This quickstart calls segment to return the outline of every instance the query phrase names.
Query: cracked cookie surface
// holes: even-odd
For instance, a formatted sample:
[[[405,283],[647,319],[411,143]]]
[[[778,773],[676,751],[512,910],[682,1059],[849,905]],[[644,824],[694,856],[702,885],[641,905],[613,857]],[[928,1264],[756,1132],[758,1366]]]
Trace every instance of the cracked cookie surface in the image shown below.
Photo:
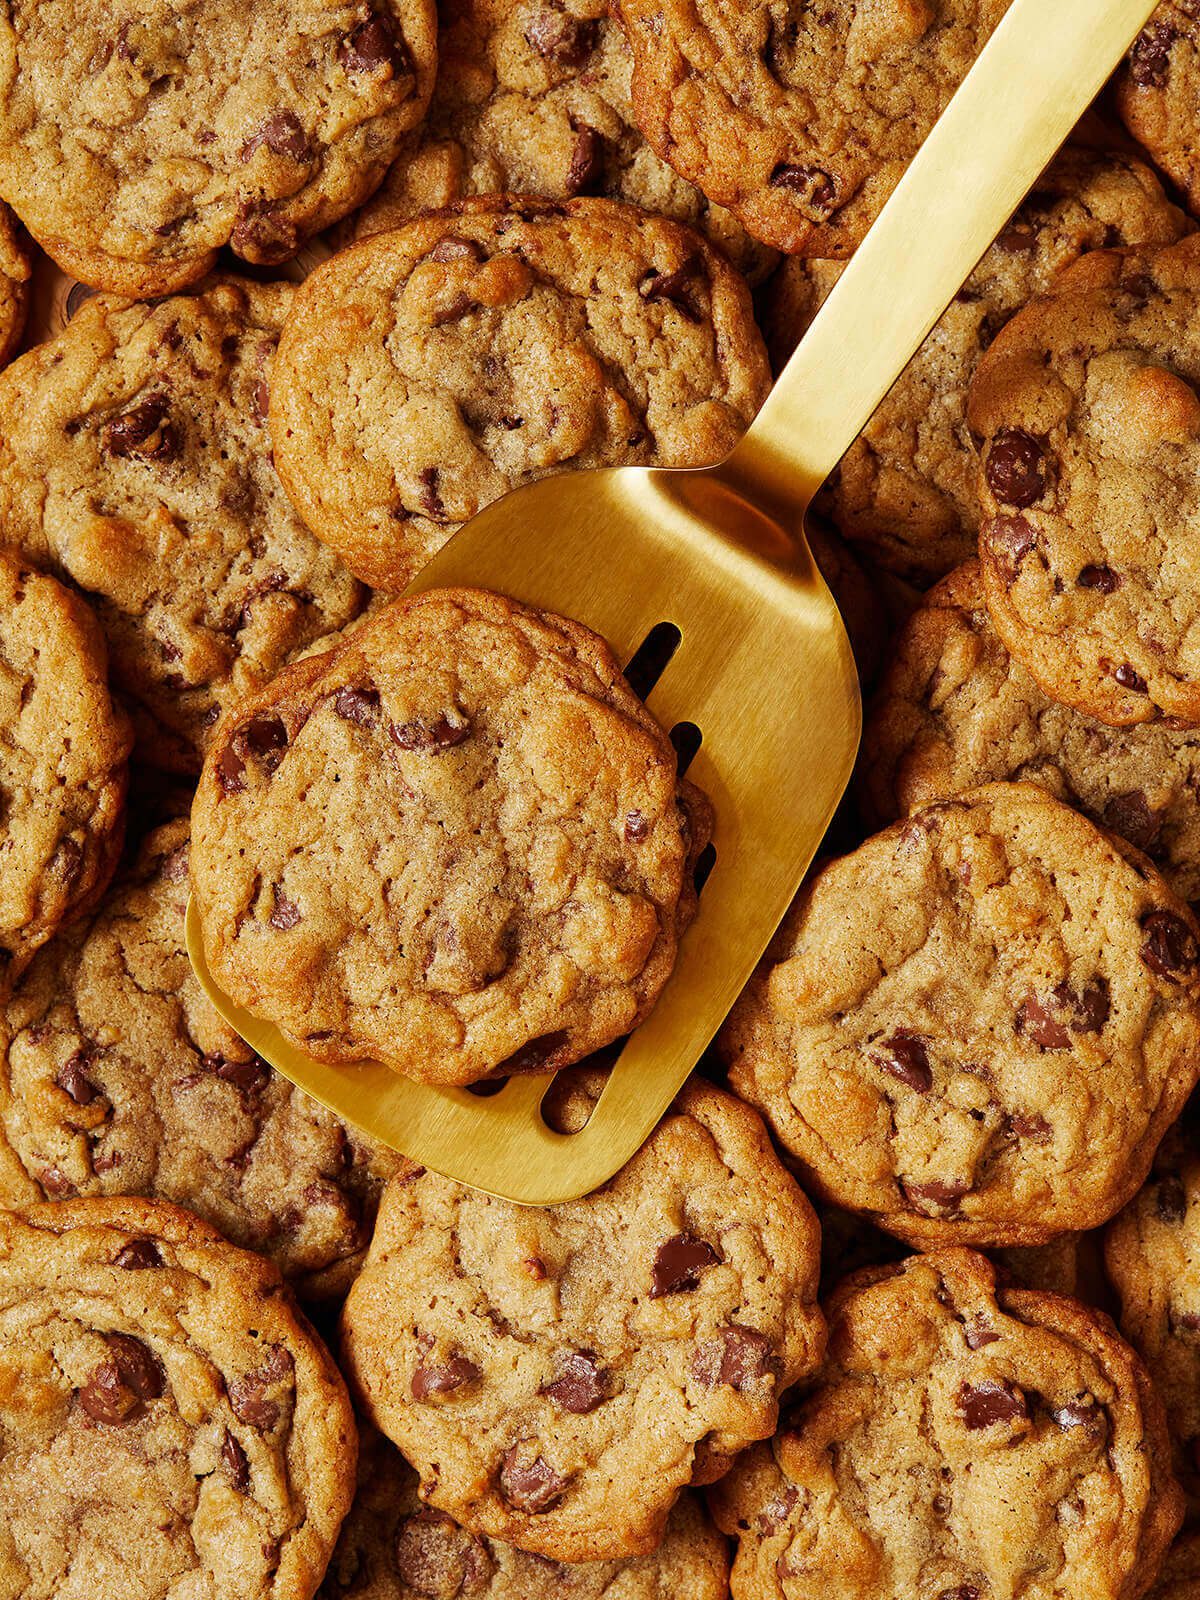
[[[1035,1244],[1104,1222],[1136,1191],[1167,1128],[1179,1113],[1200,1069],[1200,946],[1193,917],[1141,855],[1032,784],[993,784],[930,806],[829,865],[805,888],[718,1040],[735,1091],[761,1108],[817,1193],[916,1243]]]
[[[79,597],[17,557],[0,550],[0,893],[0,994],[19,976],[37,951],[63,924],[87,910],[103,890],[116,865],[124,836],[127,760],[132,740],[128,719],[109,693],[106,646],[94,616]]]
[[[969,1250],[945,1250],[851,1276],[829,1299],[830,1355],[817,1382],[772,1442],[745,1455],[710,1496],[719,1525],[739,1541],[732,1585],[740,1600],[806,1600],[816,1592],[841,1600],[1002,1600],[1053,1600],[1069,1594],[1096,1600],[1135,1600],[1144,1593],[1179,1522],[1181,1496],[1169,1473],[1163,1410],[1140,1363],[1106,1319],[1076,1301],[1038,1292],[997,1287],[991,1265]]]
[[[276,264],[294,255],[305,239],[342,217],[374,190],[407,131],[421,118],[432,84],[437,52],[434,0],[76,0],[6,0],[0,7],[0,192],[62,269],[99,288],[138,297],[168,294],[203,277],[224,244],[252,264]]]
[[[354,1492],[355,1429],[346,1390],[330,1357],[293,1305],[273,1266],[230,1245],[214,1230],[173,1206],[134,1200],[83,1200],[0,1215],[0,1591],[27,1600],[164,1600],[202,1594],[216,1600],[311,1600]]]
[[[1103,247],[1170,244],[1189,230],[1189,224],[1145,164],[1127,156],[1069,147],[1054,161],[980,263],[845,456],[817,502],[843,534],[881,566],[923,587],[976,554],[980,517],[975,450],[966,421],[967,390],[979,360],[1005,322],[1086,251]],[[790,259],[774,275],[764,297],[764,331],[778,368],[793,350],[842,272],[841,263]]]
[[[90,595],[108,639],[115,681],[133,700],[140,759],[182,771],[195,769],[220,710],[270,678],[293,652],[356,617],[366,596],[348,569],[302,525],[274,471],[266,415],[276,341],[293,292],[292,286],[226,279],[152,305],[97,296],[85,300],[63,332],[0,373],[0,406],[6,421],[0,444],[0,537]]]
[[[987,614],[978,563],[970,561],[942,581],[907,622],[866,722],[860,768],[860,793],[868,824],[879,827],[934,801],[998,779],[1035,782],[1149,855],[1175,892],[1190,903],[1200,899],[1200,732],[1149,724],[1117,729],[1050,699],[1007,650]]]
[[[200,991],[183,946],[188,888],[188,824],[178,819],[150,834],[89,925],[60,936],[43,950],[0,1013],[0,1203],[13,1205],[74,1195],[145,1195],[186,1205],[237,1244],[269,1256],[306,1298],[343,1294],[362,1260],[382,1183],[405,1165],[402,1159],[346,1125],[265,1064],[218,1016]]]
[[[610,1559],[653,1550],[681,1489],[718,1478],[736,1452],[774,1430],[781,1393],[815,1368],[823,1351],[823,1324],[815,1305],[820,1233],[808,1201],[779,1164],[757,1115],[723,1092],[694,1080],[634,1159],[600,1191],[549,1210],[500,1202],[430,1173],[388,1185],[367,1263],[348,1300],[343,1320],[343,1358],[374,1419],[422,1474],[422,1498],[476,1531],[559,1561]],[[585,1121],[604,1081],[595,1075],[574,1074],[556,1082],[552,1125],[570,1131]]]
[[[1200,348],[1196,333],[1200,286],[1200,234],[1162,249],[1091,253],[1059,277],[1052,292],[1012,318],[981,362],[971,387],[967,420],[982,442],[979,484],[985,516],[979,542],[989,608],[1005,644],[1049,695],[1117,726],[1168,716],[1191,727],[1200,724],[1200,584],[1193,557],[1195,519],[1200,513]]]
[[[626,683],[604,641],[579,625],[481,591],[445,589],[392,603],[324,654],[298,662],[225,719],[207,759],[193,813],[192,878],[210,969],[225,991],[321,1060],[379,1059],[423,1081],[465,1084],[499,1073],[567,1065],[623,1035],[649,1012],[673,965],[680,931],[695,909],[691,870],[707,831],[706,808],[693,788],[678,783],[674,747]]]
[[[700,466],[720,460],[733,447],[769,391],[769,371],[745,282],[703,238],[679,224],[603,198],[552,202],[496,197],[463,204],[354,246],[317,270],[297,294],[281,342],[272,388],[270,421],[279,473],[304,520],[367,582],[396,593],[463,522],[508,490],[558,470],[609,465]]]
[[[831,0],[818,6],[796,0],[620,0],[616,8],[634,49],[633,101],[639,124],[654,150],[716,203],[729,208],[751,235],[787,253],[832,258],[851,255],[1006,10],[1008,0]]]

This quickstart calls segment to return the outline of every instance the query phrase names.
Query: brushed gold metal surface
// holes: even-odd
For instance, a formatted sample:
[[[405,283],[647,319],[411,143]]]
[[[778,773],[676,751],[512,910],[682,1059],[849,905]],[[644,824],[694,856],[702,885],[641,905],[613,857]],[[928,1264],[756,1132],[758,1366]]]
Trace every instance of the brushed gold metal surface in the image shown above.
[[[414,1084],[377,1063],[334,1068],[315,1062],[219,993],[206,969],[196,911],[188,907],[187,946],[201,983],[221,1014],[271,1064],[345,1118],[436,1171],[521,1203],[547,1205],[575,1198],[609,1179],[651,1132],[749,976],[798,887],[850,777],[862,718],[854,662],[840,618],[802,537],[809,501],[1099,89],[1153,8],[1154,0],[1017,0],[854,258],[742,443],[721,466],[703,471],[616,469],[552,477],[512,493],[474,518],[421,573],[412,591],[450,584],[479,585],[578,618],[603,635],[626,663],[658,622],[675,623],[682,642],[648,702],[663,724],[695,723],[704,739],[690,772],[714,802],[716,860],[697,920],[683,940],[675,972],[651,1016],[626,1045],[586,1129],[569,1137],[548,1129],[538,1110],[549,1076],[520,1077],[492,1097]]]

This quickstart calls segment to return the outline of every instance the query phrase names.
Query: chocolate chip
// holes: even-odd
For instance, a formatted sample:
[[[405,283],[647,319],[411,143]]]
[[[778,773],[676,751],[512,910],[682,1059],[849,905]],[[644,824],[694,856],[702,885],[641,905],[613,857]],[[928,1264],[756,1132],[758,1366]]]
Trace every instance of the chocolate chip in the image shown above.
[[[432,1397],[453,1393],[469,1384],[476,1382],[482,1375],[481,1370],[465,1357],[453,1356],[443,1364],[432,1366],[419,1365],[414,1373],[411,1386],[413,1398],[419,1402],[424,1402]]]
[[[298,117],[290,110],[282,110],[269,117],[255,134],[243,144],[239,156],[243,163],[249,162],[260,148],[265,147],[274,154],[299,162],[307,162],[313,153],[308,137]]]
[[[650,1295],[652,1299],[696,1289],[703,1271],[722,1260],[720,1254],[706,1241],[686,1233],[681,1233],[669,1239],[660,1246],[655,1257]]]
[[[1069,1048],[1071,1044],[1071,1037],[1068,1030],[1035,995],[1030,995],[1021,1003],[1016,1014],[1015,1025],[1018,1031],[1043,1050],[1057,1050]]]
[[[559,1363],[558,1376],[541,1391],[564,1410],[574,1414],[588,1414],[609,1398],[605,1375],[589,1352],[573,1351]]]
[[[301,909],[276,886],[274,890],[274,904],[269,920],[270,926],[279,931],[288,931],[296,927],[302,919]]]
[[[270,1080],[271,1072],[267,1064],[255,1054],[250,1061],[230,1061],[215,1052],[203,1056],[202,1064],[206,1070],[246,1094],[258,1094],[265,1088]]]
[[[1045,1118],[1035,1113],[1012,1112],[1007,1114],[1005,1121],[1009,1129],[1019,1137],[1034,1143],[1046,1143],[1051,1139],[1053,1130]]]
[[[378,689],[370,688],[346,687],[337,692],[334,702],[335,712],[342,718],[364,728],[373,726],[377,718],[380,706],[380,695]]]
[[[977,1316],[975,1320],[964,1325],[964,1336],[969,1349],[977,1350],[995,1342],[999,1342],[1000,1335],[990,1328]]]
[[[59,1168],[52,1166],[40,1171],[37,1176],[40,1184],[47,1194],[54,1199],[61,1199],[75,1192],[74,1185]]]
[[[109,454],[118,458],[131,458],[160,462],[174,459],[180,452],[180,437],[175,425],[168,418],[168,401],[166,395],[154,394],[132,410],[106,422],[101,429],[101,446]]]
[[[825,221],[837,208],[837,191],[834,179],[824,170],[816,166],[780,163],[772,171],[769,181],[771,187],[781,189],[796,196],[805,210],[816,220]]]
[[[458,292],[448,301],[436,307],[430,314],[430,326],[441,327],[460,320],[476,308],[477,302],[469,295],[463,292]]]
[[[1079,587],[1109,595],[1116,591],[1122,583],[1122,576],[1107,565],[1089,564],[1082,568],[1076,580]]]
[[[1148,686],[1146,681],[1128,662],[1118,666],[1113,675],[1117,683],[1122,687],[1132,692],[1143,694],[1148,693]]]
[[[977,1431],[998,1423],[1009,1422],[1028,1417],[1027,1405],[1020,1391],[1003,1380],[985,1380],[976,1385],[963,1385],[959,1392],[959,1408],[968,1431]]]
[[[1024,517],[997,516],[986,520],[981,531],[982,541],[994,558],[1009,582],[1015,581],[1024,558],[1037,544],[1036,530]]]
[[[1134,790],[1112,797],[1105,805],[1103,815],[1105,824],[1140,849],[1150,851],[1159,839],[1162,823],[1162,815],[1150,806],[1145,793],[1140,790]]]
[[[439,753],[460,745],[471,736],[470,720],[453,721],[446,713],[440,713],[433,719],[417,719],[400,725],[391,724],[389,729],[392,740],[402,749],[409,751]],[[455,712],[455,718],[462,714]]]
[[[1037,233],[1029,227],[1011,226],[1000,234],[995,241],[998,248],[1007,253],[1014,254],[1031,255],[1037,251]]]
[[[189,870],[189,848],[186,844],[180,846],[165,857],[161,864],[161,872],[166,881],[174,883],[182,882],[187,879]]]
[[[124,1270],[145,1270],[161,1268],[163,1263],[160,1251],[151,1239],[142,1238],[131,1241],[120,1250],[115,1258],[115,1265]]]
[[[110,1355],[90,1376],[78,1395],[81,1407],[95,1422],[118,1427],[138,1419],[145,1412],[145,1403],[162,1395],[166,1381],[161,1366],[150,1350],[140,1341],[127,1335],[109,1334],[105,1340]]]
[[[739,1392],[746,1391],[762,1381],[771,1372],[771,1344],[761,1332],[736,1324],[722,1330],[718,1338],[706,1342],[696,1350],[691,1364],[693,1376],[705,1387],[728,1386]]]
[[[1045,493],[1047,478],[1047,467],[1043,446],[1037,438],[1023,430],[1007,429],[997,434],[991,445],[985,469],[986,482],[1000,503],[1021,508],[1031,506]]]
[[[1177,29],[1165,22],[1157,22],[1146,28],[1134,43],[1130,55],[1130,73],[1134,83],[1141,87],[1163,87],[1170,73],[1172,47],[1179,36]]]
[[[359,24],[339,46],[338,59],[348,72],[375,72],[390,66],[394,77],[407,76],[411,70],[409,58],[406,50],[386,18],[373,14],[369,19]]]
[[[1168,911],[1154,911],[1142,920],[1142,930],[1146,936],[1140,952],[1142,961],[1159,976],[1170,979],[1184,978],[1194,973],[1200,962],[1200,949],[1190,927],[1180,916]]]
[[[515,1509],[531,1514],[541,1514],[550,1510],[560,1501],[567,1486],[567,1480],[559,1475],[540,1454],[525,1464],[520,1459],[520,1446],[516,1445],[509,1449],[504,1458],[499,1477],[501,1491],[504,1497]]]
[[[429,259],[440,264],[468,261],[478,264],[486,260],[486,253],[481,244],[474,240],[449,233],[443,237],[430,253]]]
[[[565,191],[570,197],[585,193],[597,184],[602,174],[603,156],[603,141],[598,131],[586,123],[574,122],[575,140],[564,184]]]
[[[1159,1219],[1169,1224],[1178,1225],[1184,1221],[1187,1211],[1187,1197],[1183,1181],[1176,1175],[1168,1175],[1160,1180],[1157,1186],[1156,1208]]]
[[[933,1076],[924,1038],[920,1035],[905,1029],[900,1029],[875,1043],[869,1058],[880,1068],[919,1094],[927,1094],[933,1087]]]
[[[420,506],[432,520],[445,520],[445,508],[439,490],[440,469],[433,467],[426,467],[418,475],[418,481],[421,486]]]
[[[566,1054],[571,1045],[570,1034],[564,1030],[557,1030],[529,1041],[496,1068],[498,1074],[513,1075],[548,1069],[558,1064],[558,1058]]]
[[[87,1074],[86,1069],[91,1060],[90,1054],[83,1050],[77,1050],[59,1069],[55,1076],[55,1083],[78,1105],[85,1106],[92,1103],[100,1092]]]
[[[68,836],[61,841],[55,856],[53,866],[66,891],[70,893],[74,891],[80,879],[82,872],[84,853],[82,845],[72,837]]]
[[[248,1458],[242,1446],[234,1435],[227,1429],[224,1433],[221,1450],[221,1456],[231,1485],[239,1494],[245,1494],[249,1487],[250,1479]]]
[[[432,1600],[456,1600],[460,1596],[477,1595],[492,1575],[494,1564],[484,1546],[471,1534],[457,1525],[445,1514],[428,1507],[402,1519],[397,1528],[393,1553],[396,1572],[406,1590]]]
[[[799,1501],[799,1491],[789,1483],[769,1502],[763,1508],[756,1518],[756,1526],[761,1533],[768,1534],[776,1530],[784,1524]]]
[[[577,18],[558,6],[545,6],[537,11],[525,27],[524,38],[541,57],[565,68],[579,69],[592,52],[596,43],[596,23],[589,19]]]
[[[246,789],[245,775],[247,759],[253,758],[269,775],[277,769],[288,743],[287,728],[277,716],[261,715],[252,718],[234,731],[217,759],[217,781],[225,796],[242,792]]]
[[[269,265],[279,264],[293,257],[299,248],[300,238],[296,225],[270,207],[246,205],[241,208],[230,239],[231,249],[246,259]]]
[[[701,271],[701,264],[698,257],[692,257],[676,270],[669,273],[652,272],[646,276],[639,289],[640,297],[649,302],[664,301],[674,305],[687,321],[698,325],[703,319],[703,311],[697,295],[697,279]]]
[[[981,1600],[980,1592],[974,1585],[966,1584],[942,1591],[936,1600]]]
[[[1107,1430],[1106,1418],[1103,1411],[1090,1396],[1080,1402],[1071,1402],[1051,1411],[1052,1420],[1063,1430],[1083,1429],[1089,1438],[1096,1440],[1103,1438]]]
[[[651,831],[651,821],[639,810],[633,809],[626,815],[623,832],[624,839],[628,842],[642,842],[648,837]]]
[[[228,1395],[231,1408],[237,1419],[261,1431],[270,1431],[280,1418],[280,1403],[267,1397],[272,1388],[280,1387],[290,1380],[294,1369],[294,1358],[284,1346],[275,1345],[270,1348],[262,1365],[244,1376],[228,1383]]]
[[[941,1208],[952,1208],[972,1188],[968,1182],[959,1180],[935,1181],[915,1183],[903,1179],[901,1185],[906,1196],[911,1200],[932,1204]]]

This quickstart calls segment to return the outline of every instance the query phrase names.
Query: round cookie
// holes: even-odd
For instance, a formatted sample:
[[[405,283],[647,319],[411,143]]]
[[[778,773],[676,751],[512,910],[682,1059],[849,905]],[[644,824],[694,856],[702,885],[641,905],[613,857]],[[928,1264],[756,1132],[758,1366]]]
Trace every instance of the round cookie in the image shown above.
[[[1185,194],[1194,211],[1200,203],[1200,158],[1196,132],[1200,116],[1200,33],[1194,0],[1163,0],[1132,47],[1117,82],[1116,105],[1130,131]]]
[[[974,1252],[954,1248],[851,1276],[829,1299],[830,1354],[819,1379],[773,1442],[745,1455],[709,1497],[719,1525],[738,1540],[732,1587],[739,1600],[897,1600],[982,1600],[990,1596],[1050,1600],[1069,1595],[1096,1600],[1136,1600],[1144,1594],[1180,1521],[1181,1496],[1170,1474],[1163,1410],[1138,1359],[1104,1317],[1070,1298],[997,1286],[991,1265]]]
[[[1115,729],[1049,698],[1005,648],[986,610],[978,562],[969,562],[935,586],[905,627],[866,721],[860,765],[860,799],[868,824],[879,827],[932,802],[988,782],[1011,779],[1035,782],[1147,853],[1179,897],[1193,903],[1200,899],[1200,731],[1172,729],[1161,723]]]
[[[1191,226],[1144,164],[1128,156],[1070,147],[1060,154],[970,277],[833,474],[818,503],[845,536],[889,570],[924,587],[975,554],[980,517],[975,452],[966,421],[967,390],[981,356],[1005,322],[1084,252],[1101,247],[1168,244],[1180,238]],[[764,292],[763,328],[777,368],[786,361],[842,272],[841,262],[786,260]]]
[[[0,203],[0,366],[4,365],[16,351],[24,331],[30,295],[31,262],[29,253],[19,234],[14,217],[7,207]]]
[[[465,1084],[499,1073],[567,1065],[630,1031],[650,1010],[673,966],[679,935],[695,906],[690,872],[707,827],[676,778],[676,757],[667,736],[633,693],[604,642],[580,625],[477,590],[442,590],[394,602],[323,655],[300,661],[224,719],[206,761],[193,813],[192,882],[212,976],[237,1003],[267,1018],[312,1056],[337,1062],[377,1058],[422,1081]]]
[[[564,1591],[574,1600],[728,1600],[729,1550],[695,1495],[684,1493],[672,1510],[662,1544],[652,1553],[618,1561],[566,1565],[466,1531],[448,1516],[423,1505],[417,1492],[419,1480],[397,1451],[367,1423],[360,1423],[358,1489],[317,1600],[425,1600],[429,1597],[463,1596],[465,1600],[559,1600]]]
[[[638,121],[653,150],[715,202],[730,209],[752,236],[787,253],[837,259],[853,252],[1003,15],[1009,0],[830,0],[818,6],[797,0],[620,0],[616,8],[634,50],[633,101]]]
[[[407,131],[421,119],[437,64],[434,0],[195,0],[181,7],[177,0],[10,0],[0,11],[0,193],[61,268],[95,287],[140,298],[169,294],[204,277],[225,244],[250,263],[275,265],[294,255],[306,238],[338,220],[373,192]]]
[[[639,1153],[605,1187],[578,1201],[547,1209],[516,1207],[430,1173],[394,1180],[385,1191],[367,1263],[349,1296],[343,1318],[343,1362],[369,1413],[421,1475],[421,1498],[477,1533],[566,1562],[616,1559],[655,1550],[680,1490],[719,1478],[737,1452],[774,1431],[781,1393],[814,1370],[824,1351],[824,1325],[815,1303],[820,1233],[810,1205],[775,1157],[760,1118],[728,1094],[693,1079]],[[588,1118],[605,1080],[595,1071],[557,1079],[549,1120],[561,1131],[576,1131]]]
[[[61,925],[85,911],[105,888],[120,854],[124,833],[127,761],[132,739],[128,720],[109,692],[105,644],[97,622],[82,599],[16,557],[0,549],[0,872],[0,994],[18,978],[37,950]]]
[[[354,1490],[355,1423],[342,1379],[269,1264],[228,1244],[220,1235],[179,1208],[137,1200],[83,1200],[0,1215],[0,1592],[27,1600],[173,1600],[186,1594],[221,1600],[310,1600],[322,1576]]]
[[[528,194],[561,201],[585,193],[625,201],[693,226],[710,238],[753,283],[763,279],[778,257],[747,234],[727,211],[713,205],[652,152],[636,126],[630,95],[632,59],[624,33],[599,0],[441,0],[438,74],[428,112],[421,126],[407,138],[379,191],[353,220],[358,239],[402,225],[421,212],[442,208],[471,194]]]
[[[353,619],[365,601],[361,585],[303,525],[275,476],[266,417],[275,346],[294,288],[228,278],[150,306],[99,296],[86,299],[66,328],[0,373],[0,527],[4,540],[90,594],[109,640],[115,680],[133,699],[141,759],[180,771],[195,770],[221,708],[259,687],[295,650]]]
[[[979,541],[988,605],[1005,645],[1050,696],[1119,727],[1168,715],[1186,726],[1200,724],[1200,578],[1193,559],[1194,521],[1200,510],[1200,319],[1200,234],[1169,247],[1124,253],[1094,252],[1061,275],[1051,294],[1033,303],[1009,322],[981,362],[971,387],[967,420],[982,442],[980,484],[986,516]]]
[[[609,465],[699,466],[717,461],[731,450],[769,391],[769,371],[745,282],[703,238],[679,224],[603,198],[553,202],[496,197],[468,202],[357,244],[315,271],[297,294],[281,342],[271,393],[271,428],[279,473],[304,521],[368,583],[397,592],[463,522],[507,490],[560,469]]]
[[[42,951],[0,1014],[0,1205],[67,1196],[141,1194],[186,1205],[236,1244],[268,1255],[303,1295],[320,1298],[344,1293],[363,1259],[382,1183],[404,1166],[402,1159],[355,1131],[270,1069],[217,1015],[200,992],[183,945],[188,886],[188,825],[178,819],[152,832],[89,926],[64,934]]]
[[[1033,784],[993,784],[926,808],[825,867],[803,891],[717,1041],[736,1093],[761,1108],[812,1188],[828,1202],[859,1211],[913,1244],[1033,1245],[1104,1222],[1135,1192],[1200,1072],[1200,940],[1192,915],[1142,857]]]

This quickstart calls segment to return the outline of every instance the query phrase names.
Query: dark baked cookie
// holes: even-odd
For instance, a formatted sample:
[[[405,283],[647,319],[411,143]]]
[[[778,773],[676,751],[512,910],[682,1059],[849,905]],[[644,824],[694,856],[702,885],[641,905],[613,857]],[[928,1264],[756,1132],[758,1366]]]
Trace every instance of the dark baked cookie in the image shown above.
[[[128,719],[109,694],[105,643],[95,618],[80,598],[16,557],[0,550],[0,995],[20,975],[38,949],[59,927],[87,909],[103,890],[116,865],[123,841],[128,756],[132,740]]]
[[[1119,727],[1167,715],[1186,725],[1200,725],[1200,572],[1193,558],[1200,504],[1200,234],[1172,246],[1124,253],[1092,252],[1059,278],[1052,292],[1013,317],[980,363],[969,395],[968,422],[982,440],[980,485],[986,516],[979,539],[988,604],[1006,646],[1049,695]]]
[[[574,1600],[728,1600],[729,1549],[693,1493],[682,1494],[670,1514],[662,1544],[654,1552],[617,1561],[567,1565],[464,1530],[446,1514],[424,1505],[418,1495],[419,1479],[394,1447],[366,1422],[360,1423],[358,1490],[317,1600],[422,1600],[461,1596],[465,1600]]]
[[[760,1107],[816,1192],[915,1243],[1035,1244],[1106,1221],[1135,1191],[1200,1072],[1200,944],[1194,918],[1143,858],[1034,785],[993,784],[926,808],[824,868],[802,893],[767,957],[735,1008],[718,1042],[736,1092]]]
[[[1145,164],[1129,157],[1073,147],[1061,153],[983,259],[846,455],[818,501],[845,536],[887,569],[924,586],[975,554],[980,518],[975,451],[966,422],[967,391],[979,359],[1005,322],[1084,252],[1101,247],[1168,244],[1180,238],[1190,226]],[[764,290],[764,331],[777,367],[792,352],[841,273],[842,263],[789,259]]]
[[[0,1014],[0,1204],[66,1196],[142,1194],[186,1205],[239,1245],[269,1255],[305,1296],[343,1294],[362,1260],[382,1183],[404,1166],[402,1159],[352,1129],[269,1068],[213,1012],[192,974],[183,942],[188,883],[188,827],[177,820],[151,834],[90,925],[62,936],[42,951]]]
[[[28,308],[31,271],[30,255],[18,232],[14,217],[8,208],[0,203],[0,366],[8,361],[18,347],[24,330]]]
[[[752,235],[785,252],[822,257],[846,257],[860,241],[1005,11],[1009,0],[829,0],[818,6],[799,0],[618,0],[617,8],[634,54],[633,103],[642,130],[657,153],[716,203],[728,207]]]
[[[673,967],[679,933],[693,911],[693,844],[707,828],[681,794],[670,740],[629,688],[605,643],[582,626],[477,590],[442,590],[393,603],[324,654],[297,663],[223,721],[206,762],[193,814],[192,879],[211,971],[227,993],[322,1060],[380,1059],[418,1080],[463,1084],[506,1071],[567,1065],[623,1035],[648,1013]]]
[[[754,282],[763,279],[778,257],[746,233],[727,210],[713,205],[650,150],[637,127],[630,98],[632,58],[623,32],[599,0],[441,0],[438,71],[433,97],[422,125],[407,137],[381,188],[353,220],[357,238],[402,225],[423,211],[442,208],[469,195],[510,193],[564,200],[582,194],[607,196],[699,228]]]
[[[374,1419],[422,1475],[422,1498],[473,1530],[559,1561],[615,1559],[656,1549],[672,1505],[687,1484],[713,1482],[747,1444],[772,1433],[782,1392],[815,1369],[823,1350],[823,1325],[815,1304],[819,1243],[816,1220],[801,1191],[778,1163],[758,1116],[730,1096],[694,1080],[638,1154],[608,1185],[584,1199],[550,1209],[524,1208],[496,1200],[430,1173],[388,1185],[368,1260],[346,1304],[342,1353]],[[584,1122],[604,1079],[574,1074],[556,1084],[555,1126],[572,1129]]]
[[[437,63],[434,0],[188,0],[6,0],[0,11],[0,192],[62,269],[97,287],[132,296],[166,295],[203,277],[225,244],[249,262],[276,264],[294,255],[304,239],[345,215],[376,188],[404,135],[422,117]]]
[[[1200,901],[1200,731],[1172,729],[1160,723],[1116,729],[1051,699],[1005,648],[986,611],[978,562],[958,569],[932,590],[903,631],[866,722],[860,766],[860,795],[869,825],[880,826],[932,802],[994,780],[1015,779],[1036,782],[1147,853],[1181,899]]]
[[[740,1600],[977,1600],[1021,1596],[1025,1600],[1136,1600],[1145,1593],[1180,1520],[1181,1496],[1171,1476],[1163,1411],[1140,1362],[1104,1317],[1075,1301],[1033,1291],[997,1287],[990,1264],[969,1250],[945,1250],[849,1277],[828,1302],[831,1347],[819,1380],[772,1443],[746,1454],[710,1496],[719,1525],[738,1540],[732,1588]]]
[[[1185,1532],[1171,1548],[1156,1581],[1148,1593],[1148,1600],[1200,1600],[1200,1535]]]
[[[1200,202],[1200,153],[1196,136],[1200,113],[1200,14],[1193,0],[1163,0],[1134,44],[1117,83],[1116,103],[1127,127],[1185,193],[1194,210]]]
[[[94,601],[109,642],[115,680],[135,700],[140,759],[179,770],[194,770],[220,710],[269,678],[295,650],[354,618],[364,601],[362,586],[301,523],[273,471],[266,415],[275,344],[294,290],[290,285],[217,278],[196,293],[149,305],[96,296],[85,300],[66,329],[0,373],[0,538],[80,586]]]
[[[181,1600],[185,1595],[242,1600],[311,1600],[353,1495],[355,1452],[354,1418],[339,1373],[267,1262],[235,1248],[208,1226],[173,1206],[138,1200],[82,1200],[0,1215],[0,1593],[26,1600]]]
[[[297,294],[280,346],[271,395],[271,427],[279,472],[304,521],[369,583],[397,592],[465,519],[514,486],[565,468],[620,464],[696,466],[716,461],[731,449],[767,394],[770,373],[744,281],[703,238],[681,225],[602,198],[557,203],[495,197],[469,202],[351,247],[316,271]]]

